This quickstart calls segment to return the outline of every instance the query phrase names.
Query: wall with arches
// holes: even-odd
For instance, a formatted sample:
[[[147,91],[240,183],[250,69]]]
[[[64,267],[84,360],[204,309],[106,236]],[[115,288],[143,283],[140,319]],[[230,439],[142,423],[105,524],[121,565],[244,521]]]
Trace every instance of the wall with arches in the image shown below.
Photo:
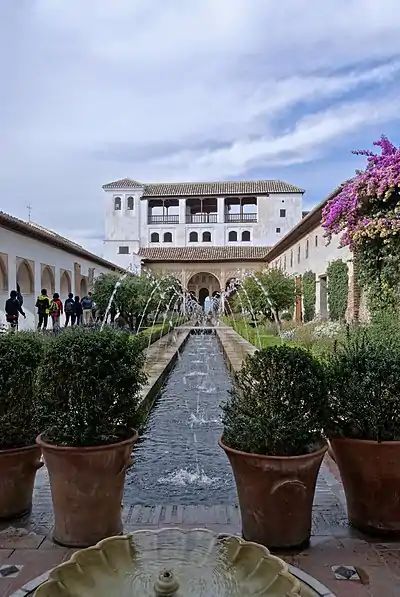
[[[37,318],[35,305],[37,297],[43,288],[47,289],[49,295],[57,291],[64,302],[70,292],[80,295],[84,292],[90,291],[94,278],[103,273],[108,273],[115,270],[99,264],[94,260],[86,259],[30,237],[7,229],[0,226],[0,327],[5,323],[5,304],[11,290],[17,290],[17,283],[24,300],[23,309],[26,314],[26,319],[20,318],[20,329],[31,329],[35,327]]]

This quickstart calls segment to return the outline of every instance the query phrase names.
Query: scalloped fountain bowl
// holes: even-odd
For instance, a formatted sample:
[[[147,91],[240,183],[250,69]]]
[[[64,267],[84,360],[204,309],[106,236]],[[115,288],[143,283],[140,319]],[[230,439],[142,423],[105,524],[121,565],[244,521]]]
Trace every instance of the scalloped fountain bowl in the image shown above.
[[[75,553],[69,561],[58,566],[50,573],[49,580],[36,589],[35,597],[129,597],[249,597],[253,596],[276,597],[315,597],[329,594],[314,591],[290,572],[286,563],[258,544],[247,542],[235,536],[217,535],[210,531],[201,529],[184,530],[170,528],[154,531],[137,531],[129,535],[109,538],[92,547]]]

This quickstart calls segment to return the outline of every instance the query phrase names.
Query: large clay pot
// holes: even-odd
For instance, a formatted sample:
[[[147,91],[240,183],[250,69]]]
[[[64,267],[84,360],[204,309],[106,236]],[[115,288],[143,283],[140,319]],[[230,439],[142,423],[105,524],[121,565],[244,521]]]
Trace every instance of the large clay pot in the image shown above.
[[[295,457],[278,457],[250,454],[233,449],[225,445],[221,439],[219,443],[226,453],[232,467],[236,483],[242,521],[242,534],[246,540],[258,543],[270,548],[284,548],[305,546],[309,541],[311,532],[312,514],[312,507],[317,477],[327,446],[313,453]]]
[[[32,498],[35,478],[37,470],[44,464],[40,461],[41,453],[41,449],[36,445],[26,447],[6,450],[0,450],[0,519],[9,519],[18,517],[30,511],[32,506]]]
[[[374,441],[344,438],[331,438],[330,441],[335,455],[335,459],[341,475],[347,502],[349,522],[355,527],[363,531],[380,534],[385,533],[400,533],[400,441],[378,443]]]
[[[64,447],[47,443],[40,435],[36,441],[42,449],[43,455],[49,474],[54,514],[53,540],[59,544],[70,547],[88,547],[107,537],[120,534],[123,529],[121,515],[121,508],[126,470],[132,465],[131,455],[133,444],[139,439],[136,431],[134,436],[124,441],[109,445],[90,447]]]

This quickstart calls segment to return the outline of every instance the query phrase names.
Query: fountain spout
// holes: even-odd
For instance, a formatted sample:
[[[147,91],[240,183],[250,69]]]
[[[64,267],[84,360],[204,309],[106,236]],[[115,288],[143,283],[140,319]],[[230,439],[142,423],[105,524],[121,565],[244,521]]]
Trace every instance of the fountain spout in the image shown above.
[[[175,597],[179,588],[179,584],[172,572],[167,570],[163,570],[159,575],[157,580],[154,585],[154,591],[156,597]]]

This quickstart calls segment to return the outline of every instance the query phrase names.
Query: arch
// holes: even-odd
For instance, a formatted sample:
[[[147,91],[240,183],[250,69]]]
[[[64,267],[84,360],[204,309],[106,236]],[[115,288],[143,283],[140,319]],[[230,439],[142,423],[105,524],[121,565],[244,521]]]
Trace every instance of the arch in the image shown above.
[[[34,275],[31,267],[29,263],[24,259],[18,266],[17,275],[17,279],[16,281],[20,288],[21,295],[28,294],[34,294]]]
[[[203,306],[206,298],[207,297],[210,295],[209,289],[204,287],[200,289],[199,294],[199,302],[201,306]]]
[[[250,231],[246,230],[242,232],[241,239],[244,242],[249,242],[251,239],[251,235]]]
[[[81,277],[80,286],[80,297],[82,298],[86,296],[88,291],[87,286],[87,282],[85,277],[83,276]]]
[[[236,242],[238,238],[237,236],[237,232],[235,231],[230,231],[228,237],[228,241],[231,242]]]
[[[202,233],[202,241],[205,242],[211,242],[211,232],[207,231]]]
[[[215,293],[221,293],[221,285],[219,280],[216,275],[209,272],[203,272],[194,273],[189,279],[187,286],[187,290],[192,296],[196,297],[199,303],[203,305],[206,296],[211,296]],[[205,294],[206,289],[208,294]]]
[[[152,233],[150,237],[150,242],[154,243],[158,243],[159,241],[159,234],[157,233]]]
[[[5,292],[8,288],[8,276],[6,267],[3,260],[1,256],[0,257],[0,292],[4,290]]]
[[[41,279],[41,289],[46,289],[49,295],[54,293],[55,291],[55,284],[54,277],[52,269],[48,266],[47,265],[42,268]]]
[[[190,232],[189,237],[189,242],[198,242],[198,233],[196,232]]]
[[[118,211],[121,210],[122,206],[122,202],[121,197],[115,197],[114,200],[114,210]]]
[[[69,273],[66,271],[64,271],[60,279],[60,293],[61,297],[67,297],[68,295],[71,291],[71,281]]]
[[[128,196],[127,199],[127,210],[134,210],[134,197],[132,196]]]
[[[165,234],[164,232],[163,242],[168,243],[172,242],[173,238],[172,237],[172,233],[170,232],[166,232]]]

